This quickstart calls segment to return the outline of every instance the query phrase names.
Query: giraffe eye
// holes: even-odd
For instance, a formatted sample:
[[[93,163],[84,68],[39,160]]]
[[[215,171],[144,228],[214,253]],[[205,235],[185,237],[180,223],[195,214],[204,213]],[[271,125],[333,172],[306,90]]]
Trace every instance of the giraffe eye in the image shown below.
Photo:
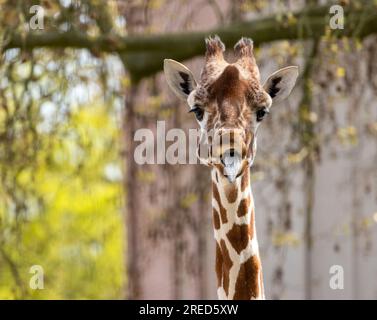
[[[192,112],[194,113],[198,121],[199,121],[203,120],[204,112],[204,110],[197,106],[194,106],[189,112],[191,113]]]
[[[259,109],[256,113],[257,121],[259,122],[263,120],[263,118],[270,112],[265,108],[261,108],[263,109]]]

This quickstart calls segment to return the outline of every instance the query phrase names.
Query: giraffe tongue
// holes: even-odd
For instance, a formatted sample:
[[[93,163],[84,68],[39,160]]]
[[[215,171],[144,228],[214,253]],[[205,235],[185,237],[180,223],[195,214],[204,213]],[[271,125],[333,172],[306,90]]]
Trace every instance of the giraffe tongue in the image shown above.
[[[230,182],[234,182],[240,169],[241,165],[241,159],[240,155],[236,152],[231,151],[227,151],[223,154],[222,161],[222,162],[224,166],[224,173]]]

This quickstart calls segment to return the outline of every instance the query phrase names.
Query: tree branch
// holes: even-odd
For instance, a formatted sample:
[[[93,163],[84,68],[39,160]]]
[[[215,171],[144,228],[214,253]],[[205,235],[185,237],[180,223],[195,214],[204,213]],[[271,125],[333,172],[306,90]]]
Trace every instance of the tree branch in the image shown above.
[[[86,48],[93,51],[121,53],[125,55],[124,61],[135,81],[153,74],[162,68],[162,62],[164,58],[170,58],[180,60],[188,59],[203,53],[205,48],[203,39],[211,34],[218,34],[227,46],[232,46],[241,36],[252,37],[256,46],[278,40],[301,40],[317,38],[324,34],[325,28],[329,26],[329,5],[306,8],[294,14],[292,18],[273,16],[253,21],[239,23],[202,32],[191,32],[155,35],[135,35],[123,37],[110,33],[95,37],[91,37],[83,33],[72,31],[64,33],[48,32],[41,33],[35,32],[24,35],[14,34],[2,50],[16,48],[31,49],[43,47],[56,48]],[[376,5],[371,1],[365,1],[365,5],[358,8],[350,6],[345,7],[345,30],[331,30],[335,36],[356,36],[361,38],[377,32],[377,14]],[[357,35],[352,33],[357,29]],[[365,12],[369,13],[366,17]]]

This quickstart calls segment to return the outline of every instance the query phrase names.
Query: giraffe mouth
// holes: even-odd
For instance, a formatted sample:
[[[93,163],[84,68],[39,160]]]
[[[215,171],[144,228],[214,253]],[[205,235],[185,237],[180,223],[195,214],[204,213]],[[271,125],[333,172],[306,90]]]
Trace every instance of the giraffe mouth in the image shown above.
[[[239,175],[240,170],[242,166],[242,158],[240,154],[233,149],[228,149],[230,150],[225,151],[221,157],[221,161],[224,167],[223,173],[224,175],[231,183],[234,182]]]

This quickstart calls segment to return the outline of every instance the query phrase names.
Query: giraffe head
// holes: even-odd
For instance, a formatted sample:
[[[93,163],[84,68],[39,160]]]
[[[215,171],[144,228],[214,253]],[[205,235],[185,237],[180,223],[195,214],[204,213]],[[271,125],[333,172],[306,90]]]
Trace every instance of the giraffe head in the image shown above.
[[[234,48],[237,61],[233,63],[226,62],[223,55],[225,47],[218,36],[206,39],[205,64],[198,83],[191,72],[185,65],[169,59],[164,60],[164,70],[167,81],[171,89],[178,97],[187,101],[191,112],[195,115],[201,129],[201,136],[198,146],[198,158],[204,163],[215,168],[220,176],[231,182],[242,175],[252,164],[256,153],[256,135],[258,127],[269,112],[272,105],[286,98],[293,88],[298,75],[298,67],[291,66],[278,70],[268,77],[263,85],[260,80],[260,73],[253,54],[253,43],[251,39],[243,38],[236,44]]]

